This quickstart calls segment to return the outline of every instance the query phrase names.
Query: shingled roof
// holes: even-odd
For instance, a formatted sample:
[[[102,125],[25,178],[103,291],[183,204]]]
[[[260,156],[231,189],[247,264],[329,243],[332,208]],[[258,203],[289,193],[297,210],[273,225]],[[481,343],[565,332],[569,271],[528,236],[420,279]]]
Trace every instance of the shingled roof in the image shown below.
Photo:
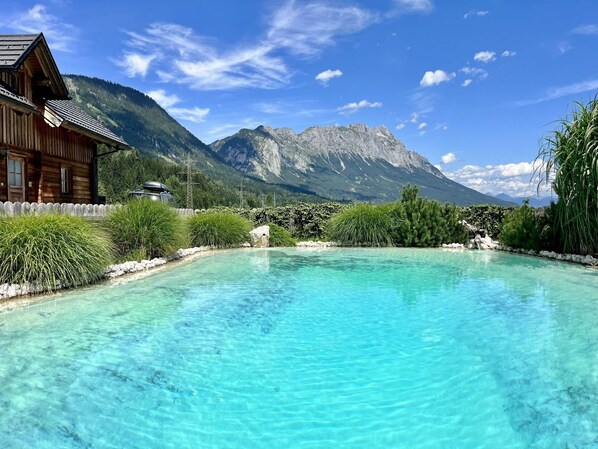
[[[7,89],[0,85],[0,101],[3,100],[13,104],[18,107],[24,108],[28,110],[34,111],[38,109],[33,103],[26,98],[22,96],[16,94]]]
[[[75,104],[69,100],[48,100],[45,105],[54,113],[64,120],[66,124],[80,131],[84,134],[91,134],[91,137],[97,140],[110,145],[121,146],[129,146],[126,142],[111,131],[98,121],[90,116]]]
[[[38,34],[0,35],[0,68],[14,68],[18,67],[41,39],[41,33]]]

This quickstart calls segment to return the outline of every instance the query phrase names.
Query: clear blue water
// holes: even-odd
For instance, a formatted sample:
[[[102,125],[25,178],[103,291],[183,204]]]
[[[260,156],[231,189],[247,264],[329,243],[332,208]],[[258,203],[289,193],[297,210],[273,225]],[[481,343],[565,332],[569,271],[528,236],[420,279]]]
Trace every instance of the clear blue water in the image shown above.
[[[346,249],[317,252],[275,249],[262,251],[238,250],[217,253],[138,281],[74,291],[32,306],[0,315],[0,448],[424,448],[428,449],[511,448],[598,448],[598,271],[567,264],[502,253],[393,249]]]

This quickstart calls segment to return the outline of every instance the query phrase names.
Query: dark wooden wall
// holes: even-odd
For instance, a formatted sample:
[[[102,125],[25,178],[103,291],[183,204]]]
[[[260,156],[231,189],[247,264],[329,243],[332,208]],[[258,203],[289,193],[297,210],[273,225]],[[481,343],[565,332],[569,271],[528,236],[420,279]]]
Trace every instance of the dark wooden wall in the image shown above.
[[[46,124],[42,117],[34,113],[26,114],[19,113],[3,105],[0,109],[0,146],[7,147],[11,154],[19,155],[26,158],[25,168],[27,175],[25,180],[26,200],[30,202],[60,202],[89,203],[93,202],[92,179],[92,163],[96,145],[93,140],[63,127],[53,128]],[[61,167],[68,167],[71,171],[72,186],[70,195],[61,195],[60,174]],[[0,160],[0,201],[6,201],[8,197],[7,187],[7,160]]]

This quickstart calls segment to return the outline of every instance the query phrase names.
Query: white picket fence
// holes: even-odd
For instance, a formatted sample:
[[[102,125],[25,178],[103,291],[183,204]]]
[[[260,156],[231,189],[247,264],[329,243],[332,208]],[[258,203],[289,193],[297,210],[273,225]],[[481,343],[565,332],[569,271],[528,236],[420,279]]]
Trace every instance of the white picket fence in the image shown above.
[[[101,219],[107,216],[111,212],[122,206],[120,205],[77,204],[67,203],[58,203],[0,202],[0,216],[14,216],[30,214],[40,215],[44,214],[53,213],[64,215],[71,215],[95,219]],[[179,208],[177,212],[181,215],[187,216],[195,214],[196,210]]]

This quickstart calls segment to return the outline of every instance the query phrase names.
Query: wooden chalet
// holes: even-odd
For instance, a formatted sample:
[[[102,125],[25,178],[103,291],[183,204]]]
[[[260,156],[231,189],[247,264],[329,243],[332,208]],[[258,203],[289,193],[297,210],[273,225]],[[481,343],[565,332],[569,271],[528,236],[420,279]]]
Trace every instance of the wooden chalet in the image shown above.
[[[114,150],[126,148],[127,143],[69,100],[69,93],[42,33],[35,35],[0,35],[0,201],[59,203],[97,203],[97,167],[98,145],[103,144]]]

